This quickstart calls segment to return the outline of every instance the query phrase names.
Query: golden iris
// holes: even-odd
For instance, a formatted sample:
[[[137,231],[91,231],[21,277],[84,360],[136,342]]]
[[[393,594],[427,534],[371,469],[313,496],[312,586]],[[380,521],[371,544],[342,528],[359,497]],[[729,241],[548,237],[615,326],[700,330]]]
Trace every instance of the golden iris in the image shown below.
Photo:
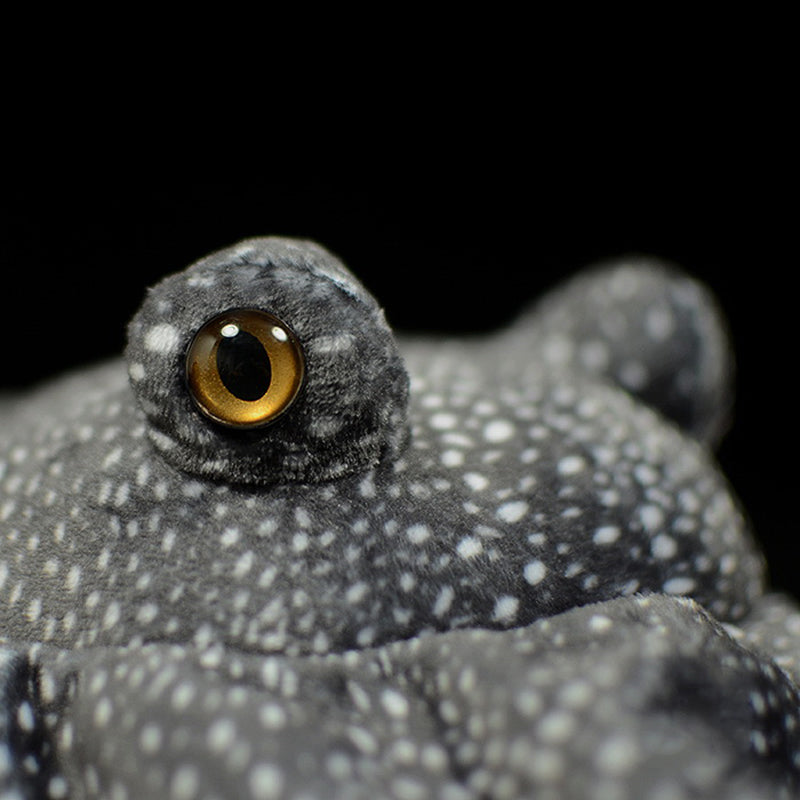
[[[305,370],[302,349],[296,336],[286,324],[270,313],[254,309],[233,309],[217,316],[205,323],[195,336],[188,350],[186,362],[187,382],[193,399],[202,412],[217,423],[236,428],[258,427],[272,422],[290,407],[302,385]]]

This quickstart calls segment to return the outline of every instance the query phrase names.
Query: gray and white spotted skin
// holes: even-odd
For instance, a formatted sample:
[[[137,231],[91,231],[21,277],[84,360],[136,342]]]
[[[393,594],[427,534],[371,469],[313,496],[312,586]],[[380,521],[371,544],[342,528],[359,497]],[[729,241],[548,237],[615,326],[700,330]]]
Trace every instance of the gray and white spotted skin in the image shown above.
[[[130,326],[126,359],[62,378],[0,409],[0,692],[0,797],[223,798],[586,798],[793,797],[800,784],[800,724],[795,676],[800,675],[800,617],[788,599],[764,595],[763,564],[735,500],[709,454],[728,423],[731,365],[724,329],[708,292],[673,268],[647,259],[597,267],[551,294],[504,332],[478,340],[395,339],[377,303],[336,258],[313,243],[270,238],[249,240],[210,256],[152,288]],[[272,424],[246,431],[221,426],[199,411],[186,385],[186,353],[197,331],[216,314],[239,307],[269,311],[294,331],[305,357],[305,383],[295,402]]]

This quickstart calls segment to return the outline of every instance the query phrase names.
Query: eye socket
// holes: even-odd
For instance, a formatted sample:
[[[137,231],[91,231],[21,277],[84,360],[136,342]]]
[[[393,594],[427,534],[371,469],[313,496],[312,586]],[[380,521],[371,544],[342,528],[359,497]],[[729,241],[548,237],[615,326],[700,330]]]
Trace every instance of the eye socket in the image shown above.
[[[233,309],[217,316],[205,323],[195,336],[187,352],[186,373],[190,394],[200,410],[215,422],[231,427],[248,428],[265,425],[273,421],[289,408],[299,391],[304,377],[304,359],[299,341],[288,326],[272,314],[254,309]]]

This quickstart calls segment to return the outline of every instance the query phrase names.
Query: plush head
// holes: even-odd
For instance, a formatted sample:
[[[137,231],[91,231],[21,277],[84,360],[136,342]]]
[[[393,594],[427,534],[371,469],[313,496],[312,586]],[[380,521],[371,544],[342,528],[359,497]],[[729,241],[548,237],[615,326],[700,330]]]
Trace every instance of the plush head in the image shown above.
[[[406,427],[407,379],[394,339],[376,302],[336,259],[315,244],[278,240],[251,240],[200,261],[185,272],[167,278],[151,291],[129,328],[128,369],[137,403],[146,413],[148,436],[165,460],[188,474],[229,483],[259,485],[281,482],[318,482],[369,469],[384,455],[395,456],[405,442]],[[269,330],[279,329],[281,338],[271,343],[277,349],[287,336],[297,343],[299,363],[282,364],[278,353],[271,356],[275,366],[265,380],[271,391],[287,372],[296,372],[301,385],[297,403],[278,418],[265,420],[268,430],[247,427],[239,420],[208,422],[195,405],[197,390],[187,389],[187,354],[191,341],[211,318],[238,309],[266,310],[273,319]],[[237,360],[271,362],[258,355],[265,350],[257,341],[255,353],[243,352]],[[226,345],[251,334],[244,330],[232,338],[217,334]],[[265,395],[264,386],[255,386],[255,399]],[[254,399],[244,398],[243,406],[254,405]]]
[[[703,655],[723,634],[715,621],[744,621],[763,593],[763,565],[730,490],[709,455],[729,418],[731,366],[723,326],[707,292],[668,265],[644,259],[597,268],[551,294],[507,330],[481,340],[395,340],[375,300],[333,255],[313,243],[269,238],[246,241],[210,256],[153,287],[130,325],[126,359],[66,378],[7,408],[0,440],[0,625],[8,643],[9,731],[19,728],[21,692],[38,735],[41,785],[87,797],[117,785],[137,796],[201,797],[201,786],[216,786],[214,796],[273,798],[291,790],[319,796],[370,797],[384,784],[391,796],[410,798],[451,785],[452,798],[479,792],[487,741],[493,741],[510,786],[560,785],[570,760],[604,773],[603,739],[611,734],[632,742],[647,734],[655,692],[670,708],[687,680],[741,703],[744,691],[772,691],[785,719],[796,719],[795,686],[726,638]],[[793,731],[771,718],[758,728],[741,707],[733,743],[716,763],[723,772],[753,746],[753,730],[788,755],[776,772],[780,786],[796,779]],[[531,685],[527,672],[566,669],[546,651],[565,645],[570,653],[570,686],[586,683],[585,702],[565,706],[542,737],[510,723],[515,713],[538,718],[568,689],[558,678]],[[641,744],[634,758],[611,750],[607,780],[634,786],[662,754]],[[495,705],[504,721],[493,739],[489,718],[463,733],[477,754],[460,762],[455,733],[475,703]],[[386,750],[402,743],[429,780],[394,784]],[[509,671],[480,659],[487,628],[509,638]],[[632,691],[636,701],[617,722],[599,712],[600,694]],[[600,715],[593,738],[571,747],[581,708]],[[27,785],[15,766],[28,750],[9,734],[9,781]],[[651,623],[648,648],[608,646],[610,628],[637,642]],[[726,657],[742,675],[739,690],[717,680],[718,667]],[[739,784],[746,792],[774,774],[758,765]],[[606,659],[606,684],[595,682],[592,659]],[[588,767],[572,770],[587,787],[597,783]],[[696,736],[687,732],[681,754],[697,753]],[[704,724],[717,725],[716,709],[696,712]],[[657,613],[643,612],[654,593]]]

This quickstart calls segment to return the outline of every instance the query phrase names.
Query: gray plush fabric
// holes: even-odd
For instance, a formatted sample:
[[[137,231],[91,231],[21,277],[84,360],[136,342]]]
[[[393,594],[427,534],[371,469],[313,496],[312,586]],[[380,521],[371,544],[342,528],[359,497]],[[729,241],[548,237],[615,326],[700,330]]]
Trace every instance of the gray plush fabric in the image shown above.
[[[212,798],[603,798],[607,800],[795,797],[800,783],[797,678],[800,674],[800,617],[788,598],[764,595],[763,565],[735,500],[711,456],[729,412],[731,364],[723,324],[708,293],[673,267],[644,259],[594,268],[548,296],[507,330],[478,341],[408,339],[396,344],[378,306],[345,267],[317,244],[272,238],[250,240],[214,254],[152,288],[129,328],[128,358],[61,379],[3,408],[0,447],[0,780],[7,797]],[[271,311],[293,328],[306,356],[306,382],[294,405],[273,424],[253,431],[231,431],[204,418],[187,395],[185,350],[204,321],[239,306]]]
[[[247,241],[199,261],[185,272],[165,279],[153,289],[130,325],[126,355],[133,391],[148,420],[148,437],[165,459],[185,472],[226,482],[257,484],[287,481],[318,482],[375,466],[382,454],[395,455],[406,441],[407,378],[394,339],[376,302],[333,256],[313,243],[273,239]],[[264,435],[260,432],[235,435],[198,415],[184,387],[185,358],[192,336],[213,314],[240,307],[261,308],[288,322],[302,342],[306,361],[306,378],[302,399]]]

